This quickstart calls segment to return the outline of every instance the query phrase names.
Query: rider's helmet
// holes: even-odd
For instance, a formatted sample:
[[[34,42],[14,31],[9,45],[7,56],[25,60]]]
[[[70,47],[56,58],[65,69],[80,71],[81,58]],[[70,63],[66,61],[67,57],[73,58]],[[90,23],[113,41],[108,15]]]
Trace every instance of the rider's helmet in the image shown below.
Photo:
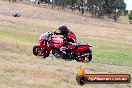
[[[64,25],[60,25],[58,29],[62,35],[69,33],[71,31]]]

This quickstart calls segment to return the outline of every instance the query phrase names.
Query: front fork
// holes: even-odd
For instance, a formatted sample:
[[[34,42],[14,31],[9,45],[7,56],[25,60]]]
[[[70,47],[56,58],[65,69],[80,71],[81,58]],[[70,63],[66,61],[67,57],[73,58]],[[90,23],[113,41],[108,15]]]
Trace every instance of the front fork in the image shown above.
[[[38,48],[38,54],[39,56],[43,56],[44,54],[44,49],[42,48]]]

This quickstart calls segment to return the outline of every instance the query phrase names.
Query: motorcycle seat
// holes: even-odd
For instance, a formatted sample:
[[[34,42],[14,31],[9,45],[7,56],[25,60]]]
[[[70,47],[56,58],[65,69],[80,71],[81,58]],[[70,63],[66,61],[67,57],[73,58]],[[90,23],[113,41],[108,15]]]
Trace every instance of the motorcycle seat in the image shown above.
[[[71,44],[75,46],[78,44],[76,43],[69,42],[69,44]]]
[[[87,42],[79,42],[78,45],[83,45],[81,46],[85,45],[89,45],[88,44]]]

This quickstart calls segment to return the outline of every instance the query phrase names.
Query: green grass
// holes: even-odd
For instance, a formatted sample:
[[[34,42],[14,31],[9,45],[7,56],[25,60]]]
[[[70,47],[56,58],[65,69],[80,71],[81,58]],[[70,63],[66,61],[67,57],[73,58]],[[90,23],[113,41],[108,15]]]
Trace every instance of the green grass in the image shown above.
[[[94,40],[93,45],[94,45],[93,48],[93,57],[95,58],[93,58],[95,62],[97,62],[109,64],[121,65],[125,65],[132,66],[132,53],[131,55],[132,51],[132,46],[125,46],[125,44],[118,44],[118,42],[116,43],[112,43],[105,41],[107,42],[103,42],[102,40],[102,44],[100,41],[96,42]]]
[[[23,32],[18,30],[11,30],[13,29],[8,30],[0,28],[0,36],[3,37],[15,39],[19,41],[25,42],[33,44],[35,44],[37,39],[39,35],[34,33],[27,32]]]
[[[95,55],[94,58],[96,62],[105,63],[119,65],[127,65],[132,66],[132,54],[129,53],[121,50],[107,50],[99,49],[101,50],[95,49],[94,52],[95,50],[94,55]]]

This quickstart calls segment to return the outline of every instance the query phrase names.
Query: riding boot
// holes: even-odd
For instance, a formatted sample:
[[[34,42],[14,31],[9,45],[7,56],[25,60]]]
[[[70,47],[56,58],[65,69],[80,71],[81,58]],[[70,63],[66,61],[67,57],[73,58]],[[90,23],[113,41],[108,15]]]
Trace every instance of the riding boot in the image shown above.
[[[60,51],[64,54],[66,54],[66,50],[65,52],[66,48],[67,47],[62,46],[60,49]]]

